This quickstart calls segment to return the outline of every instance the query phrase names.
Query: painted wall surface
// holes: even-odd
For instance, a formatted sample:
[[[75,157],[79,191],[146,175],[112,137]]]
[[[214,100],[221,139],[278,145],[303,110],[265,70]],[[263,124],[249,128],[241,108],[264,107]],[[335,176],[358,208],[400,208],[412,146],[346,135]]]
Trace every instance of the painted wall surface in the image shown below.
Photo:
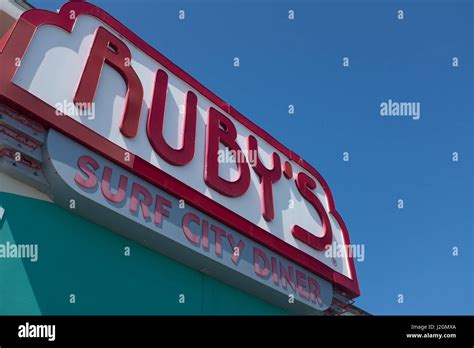
[[[33,262],[26,258],[0,258],[0,315],[67,315],[71,314],[110,315],[276,315],[287,314],[282,309],[278,308],[152,251],[144,247],[70,213],[51,203],[0,191],[0,206],[6,210],[0,223],[0,243],[38,244],[38,260]],[[179,303],[179,294],[185,294],[185,304]],[[75,304],[70,304],[70,294],[75,294]],[[130,247],[130,256],[124,256],[125,247]]]

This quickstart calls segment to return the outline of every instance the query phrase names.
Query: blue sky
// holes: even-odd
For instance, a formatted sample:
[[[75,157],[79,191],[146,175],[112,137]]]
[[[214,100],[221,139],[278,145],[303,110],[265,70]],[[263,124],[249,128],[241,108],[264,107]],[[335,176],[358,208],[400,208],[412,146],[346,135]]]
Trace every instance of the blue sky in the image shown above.
[[[223,99],[308,161],[325,177],[333,192],[336,204],[349,229],[352,243],[365,244],[365,260],[356,264],[362,295],[355,301],[358,306],[374,314],[474,314],[473,261],[473,31],[473,4],[468,1],[221,1],[94,0],[93,3],[103,8]],[[389,99],[400,102],[420,102],[421,119],[380,116],[380,104]],[[56,11],[65,1],[31,0],[32,5]],[[178,20],[178,12],[182,8],[186,13],[186,20]],[[240,68],[233,68],[233,57],[240,57]],[[288,104],[295,104],[295,115],[288,115]],[[350,67],[342,67],[342,57],[349,57]],[[452,67],[452,57],[459,57],[459,68]],[[404,199],[404,209],[397,209],[397,199]],[[289,9],[295,10],[295,20],[288,20]],[[398,9],[404,10],[404,20],[397,19]],[[453,162],[451,154],[459,152],[459,162]],[[342,155],[349,151],[349,162],[343,162]],[[398,303],[398,294],[404,294],[404,303]],[[459,256],[453,256],[453,247],[459,248]]]

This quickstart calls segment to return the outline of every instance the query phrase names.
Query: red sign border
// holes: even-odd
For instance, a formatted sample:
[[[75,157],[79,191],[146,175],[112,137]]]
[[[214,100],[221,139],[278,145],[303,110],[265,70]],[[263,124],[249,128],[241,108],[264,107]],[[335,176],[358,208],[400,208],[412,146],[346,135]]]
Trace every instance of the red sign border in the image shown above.
[[[84,15],[94,16],[113,29],[130,42],[226,112],[237,121],[259,136],[310,173],[318,180],[325,192],[328,200],[329,211],[339,223],[346,245],[350,244],[350,239],[346,225],[336,210],[332,193],[323,177],[306,161],[283,145],[262,129],[249,120],[148,44],[105,11],[87,2],[74,1],[64,4],[58,13],[35,9],[24,12],[7,34],[0,41],[0,65],[2,69],[0,76],[0,100],[43,124],[44,126],[53,128],[115,162],[153,184],[171,193],[180,197],[193,206],[239,231],[248,237],[297,263],[332,283],[345,295],[351,298],[359,296],[360,291],[353,256],[347,256],[352,279],[335,271],[316,259],[280,239],[164,172],[134,154],[130,154],[130,161],[124,161],[125,150],[81,124],[68,117],[56,116],[56,109],[11,82],[18,68],[18,64],[25,54],[37,28],[43,25],[51,25],[56,26],[70,33],[78,17]],[[70,16],[70,11],[74,11],[74,16]]]

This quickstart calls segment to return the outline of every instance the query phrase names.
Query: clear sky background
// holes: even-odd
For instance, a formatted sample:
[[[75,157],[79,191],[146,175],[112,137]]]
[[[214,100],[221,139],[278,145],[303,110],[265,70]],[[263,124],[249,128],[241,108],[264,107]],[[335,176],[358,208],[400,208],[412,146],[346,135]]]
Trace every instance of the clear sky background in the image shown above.
[[[235,1],[95,0],[91,2],[103,8],[219,96],[309,162],[325,177],[334,195],[337,208],[348,226],[352,243],[365,244],[365,260],[356,264],[362,294],[355,304],[373,314],[474,314],[473,203],[473,4],[469,1]],[[388,100],[421,103],[421,119],[380,117],[380,103]],[[47,0],[30,0],[37,7],[56,11],[65,1]],[[295,104],[295,115],[288,115],[288,104]],[[240,68],[233,67],[233,57],[240,57]],[[459,68],[452,67],[452,57],[459,57]],[[342,57],[349,57],[350,67],[343,67]],[[459,152],[459,162],[452,162],[452,152]],[[295,10],[295,20],[288,20],[289,9]],[[179,20],[178,12],[185,9],[186,20]],[[404,20],[397,19],[398,9],[404,10]],[[398,209],[396,202],[404,199],[404,209]],[[350,161],[344,162],[342,153],[347,151]],[[398,294],[403,294],[405,303],[398,303]],[[459,256],[453,256],[453,247],[459,248]]]

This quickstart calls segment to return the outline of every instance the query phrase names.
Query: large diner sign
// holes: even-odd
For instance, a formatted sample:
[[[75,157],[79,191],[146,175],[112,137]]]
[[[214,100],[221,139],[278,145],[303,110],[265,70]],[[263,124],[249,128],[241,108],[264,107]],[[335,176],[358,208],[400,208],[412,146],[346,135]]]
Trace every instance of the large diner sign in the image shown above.
[[[123,225],[136,225],[136,235],[126,236],[157,250],[198,268],[201,262],[211,268],[217,278],[230,282],[228,274],[240,273],[242,287],[251,292],[254,284],[259,296],[266,297],[263,287],[286,295],[293,294],[305,307],[323,311],[330,302],[333,289],[349,298],[360,295],[353,259],[344,247],[350,244],[347,228],[337,211],[329,187],[321,175],[308,163],[239,113],[104,11],[87,2],[69,2],[56,13],[36,9],[25,12],[0,42],[0,100],[49,129],[47,147],[51,137],[59,150],[50,152],[51,163],[45,163],[45,169],[62,164],[46,176],[51,186],[53,199],[61,201],[68,193],[99,207],[103,214],[81,210],[81,214],[124,235],[119,226],[102,221],[106,211],[121,218]],[[204,249],[219,240],[223,249],[225,245],[238,253],[226,261],[215,259]],[[327,246],[342,247],[338,256],[326,256]],[[173,248],[156,248],[159,243],[170,246],[174,243],[187,252],[172,252]],[[240,260],[239,251],[243,252],[242,267],[236,267]],[[185,231],[178,238],[175,228]],[[291,285],[282,288],[282,278]],[[288,301],[276,296],[274,302]],[[61,195],[53,187],[62,187]]]
[[[330,283],[286,258],[265,247],[215,219],[188,205],[182,206],[179,199],[158,188],[90,150],[55,131],[50,129],[47,138],[43,171],[50,185],[50,192],[56,203],[67,208],[73,198],[76,213],[114,230],[124,236],[161,253],[193,266],[201,271],[298,313],[311,313],[327,309],[331,304],[333,292]],[[152,201],[152,208],[148,209],[141,199]]]

